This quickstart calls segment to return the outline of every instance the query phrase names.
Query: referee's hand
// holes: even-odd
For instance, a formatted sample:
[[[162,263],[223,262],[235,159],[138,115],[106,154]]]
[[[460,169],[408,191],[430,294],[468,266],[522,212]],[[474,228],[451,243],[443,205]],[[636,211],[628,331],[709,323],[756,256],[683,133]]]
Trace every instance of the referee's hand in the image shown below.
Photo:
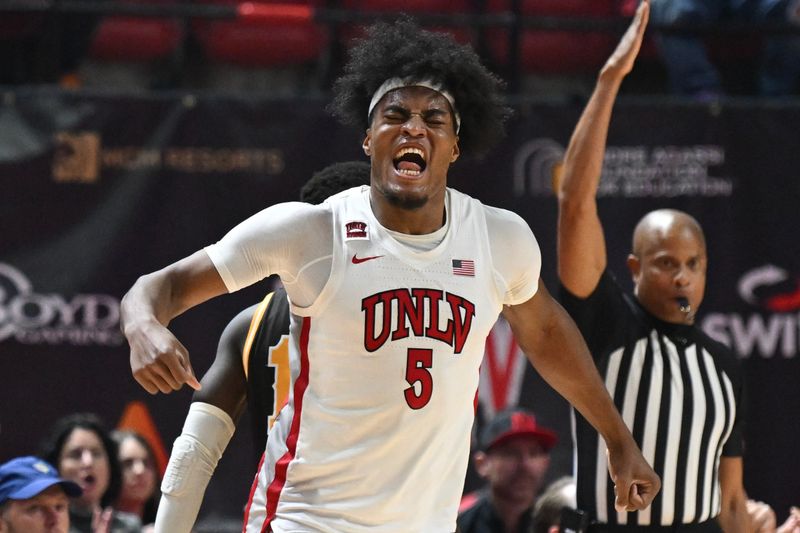
[[[601,70],[601,76],[610,76],[621,80],[631,71],[642,44],[649,17],[650,9],[650,0],[642,0],[628,28],[615,49]]]

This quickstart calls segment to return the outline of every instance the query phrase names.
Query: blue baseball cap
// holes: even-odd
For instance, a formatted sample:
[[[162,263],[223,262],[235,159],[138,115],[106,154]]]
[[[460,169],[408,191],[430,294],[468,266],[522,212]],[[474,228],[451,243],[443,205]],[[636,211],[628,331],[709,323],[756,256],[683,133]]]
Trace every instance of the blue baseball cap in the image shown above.
[[[32,498],[53,485],[60,485],[68,496],[73,497],[79,496],[83,493],[81,487],[73,482],[59,477],[56,469],[46,461],[34,456],[26,456],[13,459],[0,465],[0,505],[9,500],[20,500]]]

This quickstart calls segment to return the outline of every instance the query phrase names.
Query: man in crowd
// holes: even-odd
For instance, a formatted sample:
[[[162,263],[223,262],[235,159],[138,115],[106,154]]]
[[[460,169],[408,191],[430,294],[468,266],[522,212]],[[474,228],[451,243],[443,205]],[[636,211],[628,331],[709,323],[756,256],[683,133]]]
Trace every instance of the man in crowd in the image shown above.
[[[529,533],[531,512],[548,470],[550,459],[550,451],[558,439],[552,430],[538,425],[533,414],[521,408],[515,408],[498,413],[480,432],[479,449],[473,456],[474,465],[477,472],[488,484],[469,508],[461,510],[458,519],[459,532],[464,533]]]
[[[55,468],[44,460],[31,456],[16,458],[0,465],[0,533],[67,533],[69,529],[69,498],[80,496],[82,491],[76,483],[60,478]]]
[[[574,519],[570,525],[575,533],[584,533],[584,530],[578,529],[574,526],[585,527],[583,523],[588,522],[576,508],[576,487],[574,478],[570,476],[564,476],[552,482],[537,499],[532,513],[532,526],[529,533],[557,533],[567,529],[559,529],[562,525],[566,526],[569,524],[562,524],[572,512]]]

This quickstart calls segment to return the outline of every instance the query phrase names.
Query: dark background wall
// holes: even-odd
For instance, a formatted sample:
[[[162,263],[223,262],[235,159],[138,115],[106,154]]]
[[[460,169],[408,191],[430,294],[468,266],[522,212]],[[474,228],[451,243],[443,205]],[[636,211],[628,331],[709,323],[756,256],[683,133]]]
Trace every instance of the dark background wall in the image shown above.
[[[151,397],[136,384],[129,372],[128,352],[118,328],[118,301],[138,275],[152,271],[215,241],[240,220],[275,202],[295,199],[310,173],[334,161],[362,158],[359,132],[341,127],[325,114],[323,102],[203,96],[135,97],[62,92],[53,88],[7,91],[0,106],[0,460],[33,451],[50,424],[61,415],[80,410],[97,411],[113,427],[131,402],[142,401],[167,449],[179,432],[192,395],[187,391]],[[710,254],[708,293],[698,321],[710,334],[730,344],[742,359],[749,389],[745,484],[751,497],[768,501],[781,517],[800,500],[800,455],[798,451],[800,307],[800,257],[796,234],[800,221],[800,151],[797,144],[800,108],[792,105],[628,103],[618,104],[611,129],[601,194],[600,213],[605,223],[610,268],[626,281],[625,262],[632,226],[646,210],[670,205],[693,213],[706,228]],[[516,211],[530,223],[542,247],[544,281],[555,292],[555,200],[550,191],[550,179],[581,110],[578,104],[520,103],[506,139],[486,160],[463,158],[451,170],[451,185],[488,203]],[[558,430],[562,438],[554,453],[553,476],[569,472],[571,461],[568,406],[524,363],[514,360],[510,381],[501,383],[484,372],[480,420],[509,402],[532,407],[542,423]],[[219,333],[238,310],[261,299],[270,283],[263,282],[238,293],[217,299],[176,319],[171,327],[189,350],[196,372],[201,375],[212,361]],[[202,515],[240,515],[253,475],[248,430],[244,423],[230,446],[207,493]],[[499,328],[490,341],[508,347],[509,335]]]

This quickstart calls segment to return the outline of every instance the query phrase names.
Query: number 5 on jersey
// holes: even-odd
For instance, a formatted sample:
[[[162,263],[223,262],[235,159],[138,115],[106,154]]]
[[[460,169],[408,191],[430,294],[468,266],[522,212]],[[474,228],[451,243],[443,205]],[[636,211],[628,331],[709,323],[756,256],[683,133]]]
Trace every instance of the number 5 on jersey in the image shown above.
[[[410,386],[405,389],[404,393],[407,404],[414,410],[420,409],[426,406],[430,400],[433,389],[433,379],[431,374],[428,369],[432,368],[433,356],[431,349],[421,349],[409,348],[407,355],[406,380]]]

